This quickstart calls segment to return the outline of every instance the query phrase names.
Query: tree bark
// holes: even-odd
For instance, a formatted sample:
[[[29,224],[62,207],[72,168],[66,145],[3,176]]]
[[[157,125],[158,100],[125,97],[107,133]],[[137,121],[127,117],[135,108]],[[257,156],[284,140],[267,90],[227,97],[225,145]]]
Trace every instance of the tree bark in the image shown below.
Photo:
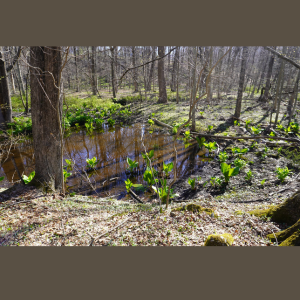
[[[272,54],[269,62],[269,66],[268,68],[266,84],[264,94],[260,99],[260,100],[264,102],[268,101],[269,93],[271,87],[270,80],[271,82],[271,78],[274,62],[275,58],[274,54],[273,56]],[[275,45],[275,49],[276,51],[276,47]]]
[[[6,70],[6,65],[4,57],[1,46],[0,48],[0,107],[2,114],[2,122],[3,124],[3,120],[7,123],[12,122],[12,113],[11,100],[9,87],[8,82],[8,78]]]
[[[35,161],[35,176],[32,183],[38,186],[42,186],[47,189],[63,191],[62,155],[62,132],[61,128],[62,110],[62,102],[59,94],[61,63],[60,47],[56,46],[36,46],[31,48],[31,56],[30,63],[32,67],[30,74],[31,94],[31,102],[33,142]]]
[[[134,88],[134,92],[138,92],[138,88],[137,75],[137,69],[135,68],[136,66],[136,57],[135,46],[133,46],[131,47],[132,53],[132,62],[133,66],[135,69],[133,70],[133,74]]]
[[[166,103],[168,102],[167,98],[166,85],[164,73],[164,59],[160,59],[159,61],[158,59],[158,74],[159,92],[159,96],[158,103]],[[158,53],[159,57],[163,57],[164,55],[164,46],[158,46]]]
[[[241,107],[243,94],[243,90],[245,78],[246,64],[248,56],[248,47],[246,46],[244,46],[242,51],[241,73],[240,71],[240,74],[239,85],[237,98],[236,105],[235,113],[234,117],[236,118],[240,118],[241,111]]]
[[[91,63],[92,79],[92,89],[93,95],[97,95],[97,84],[96,67],[96,46],[92,46],[92,50]]]

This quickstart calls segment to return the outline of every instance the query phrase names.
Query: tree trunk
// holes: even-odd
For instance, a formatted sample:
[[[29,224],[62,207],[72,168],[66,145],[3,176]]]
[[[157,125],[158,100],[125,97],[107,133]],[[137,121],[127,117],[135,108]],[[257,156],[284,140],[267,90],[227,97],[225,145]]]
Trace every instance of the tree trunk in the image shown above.
[[[1,46],[0,49],[0,108],[2,112],[2,122],[3,124],[3,120],[7,123],[12,122],[12,110],[10,92],[8,84],[8,78],[6,70],[6,65],[4,57]]]
[[[282,203],[276,206],[269,209],[263,210],[254,210],[249,213],[261,217],[263,216],[270,217],[272,221],[280,223],[286,223],[289,225],[294,225],[287,229],[279,232],[275,233],[276,239],[273,234],[268,234],[270,235],[266,236],[274,242],[276,241],[281,242],[280,246],[300,246],[300,191],[298,191],[292,195],[292,196]]]
[[[155,46],[152,46],[152,57],[151,59],[152,61],[150,69],[149,78],[148,82],[147,91],[150,91],[151,90],[151,86],[152,78],[154,78],[153,73],[154,75],[154,71],[155,61],[153,61],[155,58]],[[153,82],[154,84],[154,79]]]
[[[96,67],[96,46],[92,46],[92,52],[91,61],[92,81],[92,89],[93,95],[97,95],[97,84]]]
[[[133,74],[134,88],[134,92],[138,92],[138,88],[137,75],[137,70],[138,69],[133,69]],[[133,46],[131,47],[132,53],[132,63],[134,68],[136,67],[136,57],[135,46]]]
[[[292,94],[290,99],[292,107],[291,112],[288,111],[289,115],[288,125],[290,124],[292,116],[294,115],[297,104],[298,92],[299,83],[300,75],[300,70],[299,68],[298,73],[295,83],[294,87],[293,94]],[[293,103],[294,101],[294,105]]]
[[[76,46],[73,47],[74,53],[75,68],[75,72],[76,86],[76,92],[79,92],[80,90],[79,80],[78,75],[78,66],[77,55],[77,51]]]
[[[164,59],[160,59],[159,61],[158,59],[158,76],[159,92],[159,96],[158,103],[166,103],[168,102],[167,98],[166,85],[164,73]],[[158,46],[158,53],[159,57],[163,57],[165,55],[164,46]]]
[[[243,94],[243,90],[245,78],[246,64],[248,56],[248,48],[247,46],[243,46],[242,55],[241,69],[239,83],[238,93],[237,97],[235,113],[234,117],[238,119],[240,118],[241,111],[241,107]]]
[[[115,46],[111,46],[113,47],[110,47],[111,55],[111,78],[112,86],[113,98],[116,98],[116,90],[115,73]]]
[[[190,105],[191,107],[196,99],[196,84],[197,86],[196,73],[197,55],[197,48],[195,45],[192,50],[193,55],[192,74],[192,87],[191,94]],[[196,106],[194,106],[192,110],[192,131],[196,131],[195,120],[195,114]]]
[[[177,47],[175,53],[173,64],[172,74],[171,85],[171,91],[174,92],[175,92],[176,81],[177,71],[179,63],[179,55],[180,47]]]
[[[269,93],[271,86],[271,84],[270,84],[272,72],[275,58],[275,57],[272,53],[269,63],[269,68],[268,68],[266,84],[264,94],[261,98],[260,100],[265,102],[268,101]],[[276,47],[273,49],[276,50]]]
[[[62,111],[62,102],[59,94],[61,63],[61,58],[60,53],[61,47],[57,46],[36,46],[30,48],[31,56],[30,64],[33,66],[30,73],[31,95],[31,102],[33,142],[35,161],[35,176],[33,180],[33,184],[52,190],[63,190],[62,152],[62,131],[61,127]]]

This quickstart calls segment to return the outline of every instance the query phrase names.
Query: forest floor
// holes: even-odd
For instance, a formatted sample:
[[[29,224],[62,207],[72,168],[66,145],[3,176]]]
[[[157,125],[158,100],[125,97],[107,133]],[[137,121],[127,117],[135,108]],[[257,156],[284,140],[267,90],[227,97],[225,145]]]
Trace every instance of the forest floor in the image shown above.
[[[0,245],[84,245],[103,246],[172,245],[203,246],[206,239],[210,234],[230,233],[234,239],[233,246],[266,246],[278,245],[267,240],[265,235],[274,233],[287,227],[287,225],[273,222],[266,218],[259,218],[249,214],[251,210],[262,209],[279,204],[300,188],[300,156],[299,147],[285,142],[266,144],[270,141],[262,140],[255,144],[249,140],[217,140],[220,150],[228,153],[227,163],[231,165],[237,156],[231,152],[232,147],[249,148],[248,152],[241,157],[246,163],[238,175],[232,178],[226,188],[213,183],[212,177],[221,177],[220,163],[216,158],[189,177],[196,179],[196,190],[191,190],[186,178],[180,178],[174,185],[174,191],[179,194],[169,206],[161,208],[156,200],[143,204],[136,204],[134,200],[118,201],[112,197],[103,199],[96,196],[68,196],[64,198],[58,195],[47,195],[31,187],[15,185],[12,190],[4,190],[0,195]],[[234,125],[228,121],[234,111],[235,100],[225,100],[210,105],[199,103],[195,130],[207,133],[209,124],[213,126],[211,134],[234,136],[249,135],[243,122]],[[153,112],[154,117],[169,125],[182,122],[188,117],[189,103],[183,100],[178,106],[174,101],[164,105],[150,101],[132,103],[132,122],[146,122]],[[251,120],[251,126],[263,125],[269,123],[268,105],[263,106],[254,100],[245,100],[242,109],[242,120]],[[186,206],[190,203],[197,203],[203,207],[212,209],[214,213],[182,211],[174,211],[174,208]],[[277,167],[287,167],[293,172],[283,182],[279,181],[275,172]],[[285,123],[285,103],[282,104],[283,113],[279,116],[283,126]],[[162,127],[154,126],[152,130],[167,131]],[[249,170],[253,173],[250,179],[244,178]]]

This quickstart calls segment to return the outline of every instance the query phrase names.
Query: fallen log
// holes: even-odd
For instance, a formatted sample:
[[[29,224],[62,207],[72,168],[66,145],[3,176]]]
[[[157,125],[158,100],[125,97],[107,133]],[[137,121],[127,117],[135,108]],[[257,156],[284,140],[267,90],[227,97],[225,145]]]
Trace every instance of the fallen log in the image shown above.
[[[237,140],[240,139],[265,139],[282,140],[290,142],[293,142],[300,143],[300,139],[293,138],[289,138],[273,136],[234,136],[236,137],[230,136],[222,136],[207,134],[196,132],[191,132],[191,135],[194,135],[208,138],[221,139]],[[151,119],[158,125],[166,127],[170,129],[173,129],[173,127],[158,120],[154,118]]]
[[[139,202],[143,204],[144,202],[130,189],[129,188],[129,192],[133,197],[135,199]]]

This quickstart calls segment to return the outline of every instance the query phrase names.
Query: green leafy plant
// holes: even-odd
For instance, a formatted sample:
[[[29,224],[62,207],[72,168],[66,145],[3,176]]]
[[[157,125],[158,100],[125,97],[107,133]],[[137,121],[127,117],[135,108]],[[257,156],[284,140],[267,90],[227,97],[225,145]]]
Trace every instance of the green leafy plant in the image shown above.
[[[276,125],[276,128],[279,130],[284,130],[285,129],[283,125],[279,123],[279,124]]]
[[[65,159],[65,161],[67,164],[68,165],[64,167],[67,167],[67,170],[72,170],[72,160]]]
[[[261,186],[263,187],[266,181],[266,179],[263,179],[261,182]]]
[[[148,168],[150,165],[150,161],[154,155],[154,150],[150,150],[148,154],[147,152],[145,153],[141,153],[142,156],[146,161]]]
[[[138,162],[135,161],[130,159],[131,158],[127,157],[127,163],[128,163],[130,172],[134,172],[132,171],[138,166]]]
[[[213,187],[217,186],[221,186],[222,183],[222,179],[219,177],[211,177],[210,179],[210,183]]]
[[[107,120],[109,125],[112,126],[115,124],[115,120],[110,118]]]
[[[90,159],[88,157],[86,160],[87,164],[87,168],[90,169],[95,169],[96,166],[100,160],[97,160],[96,157],[94,157]]]
[[[240,149],[239,147],[235,147],[233,148],[232,149],[232,153],[235,154],[236,154],[240,157],[242,156],[240,155],[246,154],[249,150],[248,148]]]
[[[235,120],[234,122],[234,126],[240,126],[240,122],[239,124],[238,120]]]
[[[277,148],[278,155],[279,154],[282,152],[283,147],[281,147]]]
[[[201,116],[203,116],[204,112],[205,111],[201,111],[199,112]]]
[[[208,125],[207,130],[208,128],[208,132],[211,132],[212,128],[213,130],[213,125]]]
[[[224,162],[228,159],[228,155],[226,151],[222,152],[220,152],[218,158],[219,156],[219,160],[221,164],[222,163]]]
[[[207,148],[209,151],[210,152],[214,150],[217,149],[217,143],[215,142],[210,142],[208,143],[203,143],[206,149]]]
[[[0,177],[0,182],[4,180],[4,177]]]
[[[199,138],[200,137],[196,137],[196,140],[200,148],[203,148],[201,147],[205,144],[203,143],[207,140],[203,137]]]
[[[258,127],[256,127],[252,126],[251,128],[252,132],[256,135],[260,134],[262,131],[263,130]]]
[[[152,126],[155,124],[153,120],[152,119],[148,119],[148,123],[151,127]]]
[[[262,155],[263,160],[267,155],[267,154],[270,149],[271,148],[269,148],[266,146],[265,145],[264,151]]]
[[[64,182],[66,182],[67,178],[71,176],[73,174],[71,173],[70,173],[65,170],[63,170]]]
[[[288,167],[282,168],[278,167],[275,172],[276,172],[278,179],[282,182],[284,182],[285,178],[289,175],[292,174],[291,170],[288,169]]]
[[[102,119],[97,119],[99,118],[95,119],[96,126],[99,128],[100,127],[102,127],[102,125],[104,122],[104,120]]]
[[[248,129],[249,126],[251,122],[251,120],[247,120],[246,119],[245,124],[246,129]]]
[[[222,163],[221,164],[221,170],[225,178],[225,182],[228,183],[231,177],[238,175],[240,170],[238,167],[232,168],[231,167],[231,166],[224,162]]]
[[[197,179],[193,178],[194,179],[188,178],[188,183],[191,187],[192,190],[195,190],[195,184],[196,180]]]
[[[255,141],[253,141],[250,147],[250,148],[254,148],[258,147],[258,143]]]
[[[129,180],[131,179],[128,179],[124,181],[125,183],[126,189],[128,193],[130,189],[133,185],[133,183]]]
[[[152,188],[158,195],[159,193],[160,200],[161,198],[162,203],[166,203],[167,196],[169,187],[166,184],[166,178],[165,180],[161,180],[161,183],[162,187],[157,189],[155,186],[152,186]],[[170,191],[169,198],[171,199],[177,196],[179,195],[173,193],[174,189],[170,189]]]
[[[35,171],[33,171],[33,173],[32,171],[28,177],[25,175],[22,176],[24,183],[27,184],[31,182],[35,175]]]
[[[253,174],[251,170],[249,169],[247,173],[246,174],[245,178],[247,181],[251,181],[253,177]]]
[[[244,168],[246,165],[247,164],[246,161],[238,158],[236,159],[235,159],[233,163],[234,163],[234,165],[240,169],[240,170]]]
[[[292,132],[297,133],[299,133],[300,128],[298,123],[296,122],[291,122],[290,124],[290,128]]]
[[[166,165],[163,161],[163,170],[166,176],[167,177],[168,177],[170,172],[172,171],[174,166],[173,162],[171,162],[167,164]]]
[[[157,176],[157,174],[156,170],[153,169],[153,173],[150,167],[147,167],[144,173],[143,177],[144,181],[146,181],[149,186],[153,185],[154,184],[156,183],[154,182],[158,182],[158,179],[155,179],[155,176]]]

